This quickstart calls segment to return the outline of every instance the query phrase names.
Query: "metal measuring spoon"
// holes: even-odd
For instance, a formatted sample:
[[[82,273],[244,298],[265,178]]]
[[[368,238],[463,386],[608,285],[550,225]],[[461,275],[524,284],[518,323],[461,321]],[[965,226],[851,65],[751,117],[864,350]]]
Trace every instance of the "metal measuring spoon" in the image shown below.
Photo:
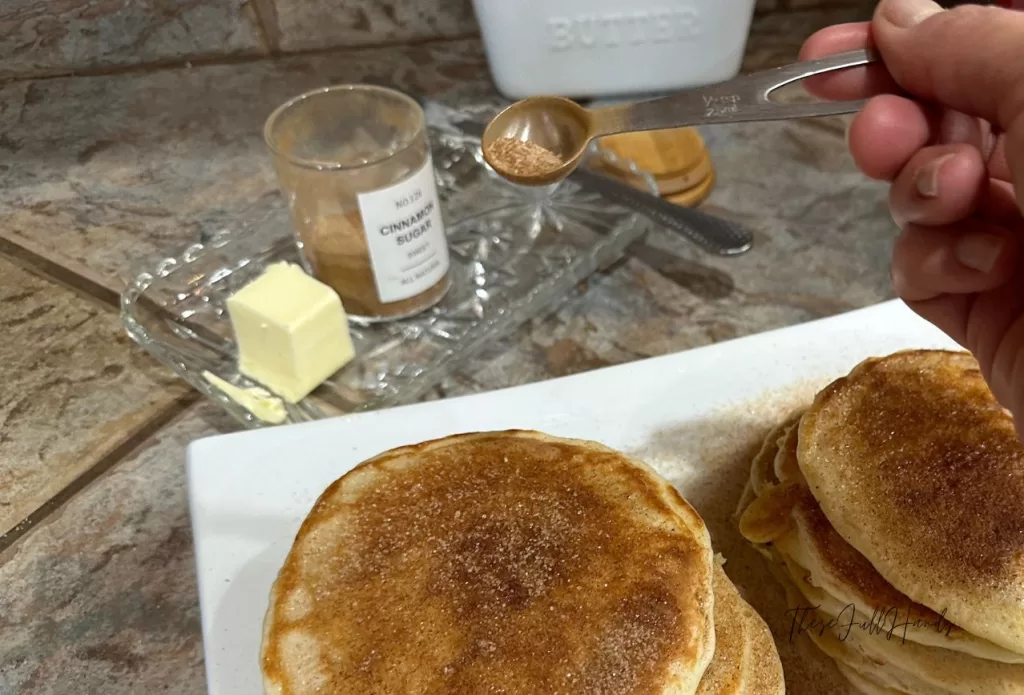
[[[740,224],[709,215],[698,210],[679,206],[616,179],[580,168],[571,173],[570,179],[584,190],[596,192],[610,200],[642,214],[657,223],[681,234],[706,251],[720,255],[729,256],[741,254],[750,249],[753,241],[751,232]],[[402,89],[390,81],[368,76],[363,82],[401,91],[417,101],[424,109],[428,103],[422,96]],[[455,121],[455,125],[465,133],[473,137],[483,139],[486,126],[476,121],[467,119]]]
[[[651,100],[596,109],[587,109],[568,99],[557,97],[533,97],[514,103],[494,117],[485,130],[482,140],[484,158],[497,172],[510,181],[524,185],[547,185],[563,179],[579,166],[592,139],[624,132],[667,129],[687,126],[789,119],[853,113],[861,109],[865,101],[783,104],[770,101],[769,94],[783,86],[823,73],[869,64],[878,60],[874,54],[864,49],[809,61],[796,63]],[[553,169],[524,172],[510,170],[506,163],[493,156],[492,144],[503,139],[526,141],[542,147],[558,156],[563,164]]]

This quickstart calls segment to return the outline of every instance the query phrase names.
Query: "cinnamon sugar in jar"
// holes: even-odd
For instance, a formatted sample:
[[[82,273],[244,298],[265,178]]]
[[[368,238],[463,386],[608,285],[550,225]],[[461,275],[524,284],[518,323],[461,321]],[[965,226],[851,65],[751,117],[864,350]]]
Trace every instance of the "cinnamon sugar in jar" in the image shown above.
[[[350,317],[367,323],[409,317],[438,304],[449,288],[449,254],[426,134],[424,113],[415,101],[397,91],[375,86],[346,85],[317,90],[300,96],[279,107],[268,119],[263,134],[275,158],[275,169],[289,205],[303,256],[311,273],[338,293]]]

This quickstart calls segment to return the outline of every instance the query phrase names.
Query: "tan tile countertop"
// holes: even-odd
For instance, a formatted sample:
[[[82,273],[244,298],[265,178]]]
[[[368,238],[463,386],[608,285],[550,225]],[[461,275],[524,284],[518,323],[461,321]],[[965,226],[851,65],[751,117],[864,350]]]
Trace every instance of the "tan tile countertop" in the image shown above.
[[[192,439],[229,430],[234,425],[126,339],[117,317],[117,295],[138,259],[174,249],[223,224],[254,214],[277,193],[259,131],[266,114],[285,98],[313,86],[374,77],[454,103],[493,96],[480,44],[473,38],[411,46],[318,53],[279,59],[238,58],[223,64],[13,82],[0,90],[0,387],[0,694],[193,693],[204,692],[199,621],[183,471],[185,445]],[[756,233],[756,248],[738,259],[711,258],[667,232],[652,233],[612,268],[594,277],[554,313],[527,325],[439,389],[434,398],[514,385],[702,345],[869,305],[889,297],[888,254],[894,233],[883,187],[860,178],[845,152],[842,119],[721,127],[704,131],[719,174],[708,209],[747,223]],[[756,23],[745,67],[755,69],[793,59],[803,38],[820,26],[862,17],[863,11],[835,10],[766,15]]]

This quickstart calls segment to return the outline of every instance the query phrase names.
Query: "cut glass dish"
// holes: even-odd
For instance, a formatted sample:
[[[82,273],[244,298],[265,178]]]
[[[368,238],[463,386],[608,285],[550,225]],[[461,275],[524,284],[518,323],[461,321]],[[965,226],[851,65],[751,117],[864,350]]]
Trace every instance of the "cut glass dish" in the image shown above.
[[[458,124],[482,122],[487,114],[430,104],[426,110],[434,162],[451,251],[451,289],[439,305],[411,319],[371,325],[349,325],[358,356],[298,404],[286,404],[288,423],[409,403],[420,399],[491,341],[504,337],[527,320],[553,309],[581,280],[614,261],[649,228],[647,219],[580,189],[570,181],[543,190],[518,187],[501,180],[482,160],[479,141]],[[237,372],[237,355],[225,303],[229,296],[260,274],[267,265],[281,260],[300,262],[286,206],[277,195],[262,209],[234,227],[220,230],[166,258],[148,263],[133,276],[122,296],[122,320],[131,338],[249,428],[268,425],[205,378],[206,371],[240,388],[260,386]]]

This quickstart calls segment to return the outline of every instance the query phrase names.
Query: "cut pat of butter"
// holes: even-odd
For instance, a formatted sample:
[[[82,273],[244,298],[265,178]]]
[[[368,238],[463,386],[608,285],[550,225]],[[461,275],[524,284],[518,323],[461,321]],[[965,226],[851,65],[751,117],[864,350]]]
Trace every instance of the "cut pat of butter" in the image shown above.
[[[299,266],[289,263],[277,263],[268,267],[263,274],[228,299],[227,306],[238,347],[239,372],[260,383],[290,403],[298,402],[354,357],[354,350],[348,329],[347,318],[339,298],[331,288],[305,273]]]
[[[274,396],[264,389],[256,387],[240,388],[220,378],[208,371],[204,371],[203,375],[206,381],[215,386],[222,392],[257,418],[265,422],[273,424],[279,424],[287,420],[287,413],[281,399]]]

